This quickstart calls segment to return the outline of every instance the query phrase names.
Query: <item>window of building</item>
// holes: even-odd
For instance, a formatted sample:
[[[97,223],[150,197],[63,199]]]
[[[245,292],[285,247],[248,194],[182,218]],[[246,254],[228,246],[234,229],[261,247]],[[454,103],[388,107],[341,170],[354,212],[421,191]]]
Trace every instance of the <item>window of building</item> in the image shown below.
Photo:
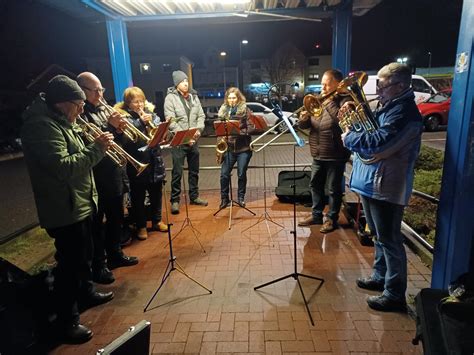
[[[163,72],[170,72],[172,71],[172,67],[171,64],[166,63],[162,65],[162,68]]]
[[[308,65],[311,66],[319,66],[319,58],[309,58],[308,61]]]
[[[308,75],[308,79],[311,80],[319,80],[320,78],[319,73],[311,73]]]

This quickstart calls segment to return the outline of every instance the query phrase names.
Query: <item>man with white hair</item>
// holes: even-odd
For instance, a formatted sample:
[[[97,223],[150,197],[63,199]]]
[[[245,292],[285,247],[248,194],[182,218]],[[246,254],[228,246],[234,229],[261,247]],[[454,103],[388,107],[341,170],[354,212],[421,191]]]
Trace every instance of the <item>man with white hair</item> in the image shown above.
[[[411,87],[411,70],[406,64],[390,63],[379,70],[377,88],[381,106],[375,113],[376,128],[374,132],[347,130],[342,136],[344,145],[350,150],[356,153],[349,187],[361,196],[364,211],[368,225],[374,236],[375,253],[372,276],[357,279],[357,284],[359,288],[382,292],[381,296],[371,296],[366,300],[370,308],[381,311],[406,311],[407,263],[401,227],[404,208],[408,203],[412,190],[415,164],[421,144],[422,118],[417,108],[413,91]]]

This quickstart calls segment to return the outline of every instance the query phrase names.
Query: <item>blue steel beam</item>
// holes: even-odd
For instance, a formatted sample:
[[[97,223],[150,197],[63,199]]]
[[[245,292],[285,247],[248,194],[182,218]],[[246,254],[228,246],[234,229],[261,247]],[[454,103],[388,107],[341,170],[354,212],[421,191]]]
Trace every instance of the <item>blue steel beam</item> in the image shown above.
[[[474,63],[473,59],[474,39],[474,1],[464,1],[458,43],[450,113],[449,117],[440,202],[438,207],[437,228],[432,277],[432,288],[445,288],[462,273],[469,271],[473,272],[474,254],[473,234],[474,228],[474,123],[473,103],[474,93]]]
[[[106,22],[108,38],[110,59],[111,63],[113,80],[114,80],[114,91],[116,102],[121,101],[123,92],[127,87],[133,86],[132,74],[130,60],[130,56],[127,33],[125,21],[120,20],[108,20]]]
[[[333,18],[332,67],[341,71],[345,77],[350,72],[351,49],[352,18],[352,0],[348,0],[343,3],[334,11]]]

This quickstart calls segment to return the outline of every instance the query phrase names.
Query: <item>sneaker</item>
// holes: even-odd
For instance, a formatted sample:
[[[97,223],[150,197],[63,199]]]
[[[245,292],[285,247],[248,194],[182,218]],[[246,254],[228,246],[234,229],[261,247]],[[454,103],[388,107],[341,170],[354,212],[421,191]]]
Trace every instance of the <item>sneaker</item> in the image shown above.
[[[401,300],[399,301],[391,299],[383,295],[378,296],[369,296],[367,299],[367,303],[369,307],[373,309],[378,311],[389,312],[407,312],[407,305],[405,300]]]
[[[147,229],[145,228],[139,228],[137,234],[137,239],[142,240],[146,240],[148,237]]]
[[[171,213],[174,214],[179,214],[179,202],[172,202],[171,205]]]
[[[241,207],[245,208],[246,206],[246,204],[244,200],[243,199],[239,199],[238,201],[238,205]]]
[[[155,231],[166,232],[168,231],[168,226],[163,222],[161,221],[157,223],[152,223],[151,230]]]
[[[356,281],[357,286],[360,288],[373,291],[378,291],[380,292],[384,291],[384,283],[375,280],[371,277],[368,277],[364,278],[358,278]]]
[[[321,217],[313,218],[313,216],[310,216],[305,219],[298,222],[298,226],[308,226],[318,224],[323,224],[323,218]]]
[[[323,224],[319,231],[322,233],[328,233],[333,231],[336,229],[337,223],[332,220],[333,219],[328,218]]]
[[[200,198],[199,197],[195,199],[190,201],[190,204],[193,205],[207,206],[208,205],[208,201]]]

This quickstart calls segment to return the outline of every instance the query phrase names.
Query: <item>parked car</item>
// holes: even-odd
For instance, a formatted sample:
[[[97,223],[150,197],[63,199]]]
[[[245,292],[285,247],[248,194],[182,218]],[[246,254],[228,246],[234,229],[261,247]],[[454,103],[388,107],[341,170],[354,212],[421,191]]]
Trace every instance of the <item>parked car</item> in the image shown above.
[[[279,119],[272,111],[271,109],[264,105],[260,103],[256,102],[246,102],[247,106],[255,115],[262,116],[267,124],[268,127],[271,127],[275,125],[275,124]],[[293,112],[283,111],[283,114],[290,119],[290,121],[294,124],[297,118],[293,117],[289,117],[293,114],[291,113]]]
[[[434,131],[438,130],[440,125],[447,125],[448,121],[452,89],[446,89],[430,96],[427,100],[417,105],[420,112],[423,117],[424,124],[426,131]]]

